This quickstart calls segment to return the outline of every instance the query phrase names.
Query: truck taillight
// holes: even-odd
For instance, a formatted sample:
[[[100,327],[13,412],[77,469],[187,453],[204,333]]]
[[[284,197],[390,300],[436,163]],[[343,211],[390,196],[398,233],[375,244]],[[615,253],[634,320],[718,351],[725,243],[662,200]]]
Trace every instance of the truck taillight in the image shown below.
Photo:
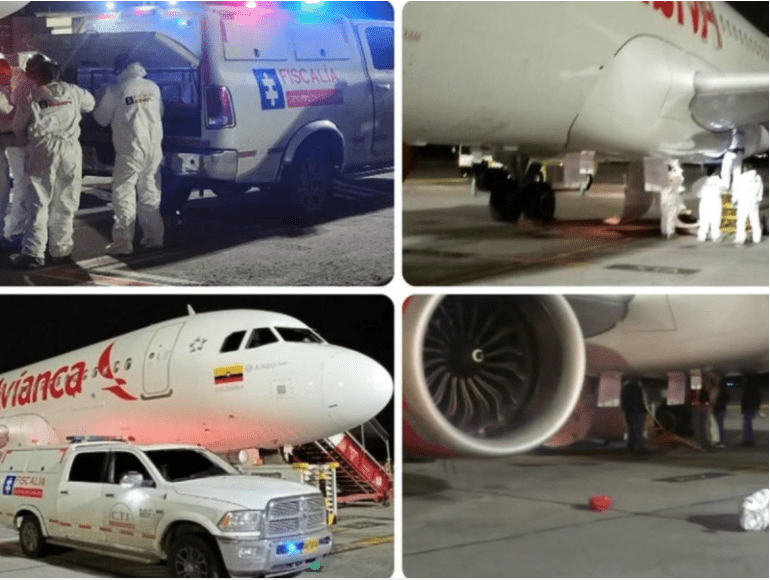
[[[213,129],[231,128],[235,126],[234,110],[231,96],[227,87],[217,86],[210,86],[206,88],[206,129]]]

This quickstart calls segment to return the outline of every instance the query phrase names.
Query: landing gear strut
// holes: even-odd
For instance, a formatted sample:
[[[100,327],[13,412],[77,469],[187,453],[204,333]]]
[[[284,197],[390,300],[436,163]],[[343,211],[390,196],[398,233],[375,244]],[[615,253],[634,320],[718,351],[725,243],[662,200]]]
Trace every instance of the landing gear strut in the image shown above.
[[[517,221],[522,213],[527,218],[549,223],[553,220],[555,209],[555,198],[553,188],[545,181],[541,172],[542,167],[540,163],[532,162],[527,168],[526,173],[517,169],[522,165],[518,158],[516,163],[512,164],[516,169],[513,174],[509,173],[505,179],[499,179],[495,180],[491,189],[490,200],[490,210],[494,219],[500,221]]]

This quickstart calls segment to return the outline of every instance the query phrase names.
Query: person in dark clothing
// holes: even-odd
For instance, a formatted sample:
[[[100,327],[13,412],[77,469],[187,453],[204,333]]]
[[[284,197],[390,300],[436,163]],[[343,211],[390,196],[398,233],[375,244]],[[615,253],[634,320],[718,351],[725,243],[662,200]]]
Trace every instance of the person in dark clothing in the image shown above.
[[[726,440],[724,428],[724,422],[726,415],[726,410],[729,403],[729,394],[726,383],[724,380],[720,382],[715,395],[715,399],[712,406],[712,411],[717,424],[719,436],[719,441],[714,445],[717,447],[726,447]]]
[[[621,407],[624,413],[628,430],[627,447],[630,453],[635,454],[643,454],[647,452],[644,446],[643,432],[647,412],[643,388],[639,379],[629,379],[624,381],[621,390]]]
[[[693,433],[696,444],[703,449],[706,450],[710,448],[709,431],[708,425],[709,417],[709,399],[710,385],[704,384],[702,388],[693,392],[692,397],[692,405],[691,412]]]
[[[746,446],[753,446],[755,443],[753,429],[753,418],[760,407],[760,394],[757,382],[744,377],[743,382],[743,388],[741,400],[741,412],[743,415],[743,440],[741,445]]]

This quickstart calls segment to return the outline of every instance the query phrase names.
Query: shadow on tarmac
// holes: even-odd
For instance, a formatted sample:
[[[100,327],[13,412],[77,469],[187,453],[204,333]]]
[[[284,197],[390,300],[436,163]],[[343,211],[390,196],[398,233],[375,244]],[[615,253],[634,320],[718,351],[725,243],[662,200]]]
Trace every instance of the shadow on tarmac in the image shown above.
[[[737,514],[712,514],[708,515],[694,515],[687,518],[687,521],[702,526],[706,532],[714,533],[722,531],[727,532],[736,532],[745,533],[740,524],[740,516]]]
[[[144,250],[137,245],[134,255],[118,257],[128,270],[138,272],[220,252],[235,247],[272,238],[308,238],[314,236],[323,224],[350,217],[374,212],[393,206],[394,180],[372,178],[335,184],[335,191],[353,185],[360,191],[363,187],[366,193],[352,197],[335,193],[327,211],[311,218],[299,218],[284,204],[275,202],[256,192],[229,198],[217,198],[191,199],[178,215],[165,218],[166,233],[164,250]],[[48,265],[39,269],[21,271],[13,268],[9,258],[13,252],[7,251],[0,254],[0,284],[25,286],[77,285],[94,281],[90,271],[78,266],[76,262],[104,256],[104,240],[111,240],[112,212],[86,213],[76,218],[74,262],[61,265]],[[92,209],[104,205],[95,196],[82,195],[80,209]],[[85,245],[79,237],[79,229],[87,229],[89,240]]]

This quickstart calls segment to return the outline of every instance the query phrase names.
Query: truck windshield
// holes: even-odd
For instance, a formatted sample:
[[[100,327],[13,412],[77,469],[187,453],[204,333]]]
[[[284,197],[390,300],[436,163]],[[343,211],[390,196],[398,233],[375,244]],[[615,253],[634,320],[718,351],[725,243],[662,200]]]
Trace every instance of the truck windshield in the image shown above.
[[[217,458],[210,458],[205,452],[193,449],[165,449],[161,450],[147,451],[146,454],[158,470],[164,479],[170,482],[176,482],[201,478],[232,474],[238,472],[228,469],[225,463],[214,462]]]

